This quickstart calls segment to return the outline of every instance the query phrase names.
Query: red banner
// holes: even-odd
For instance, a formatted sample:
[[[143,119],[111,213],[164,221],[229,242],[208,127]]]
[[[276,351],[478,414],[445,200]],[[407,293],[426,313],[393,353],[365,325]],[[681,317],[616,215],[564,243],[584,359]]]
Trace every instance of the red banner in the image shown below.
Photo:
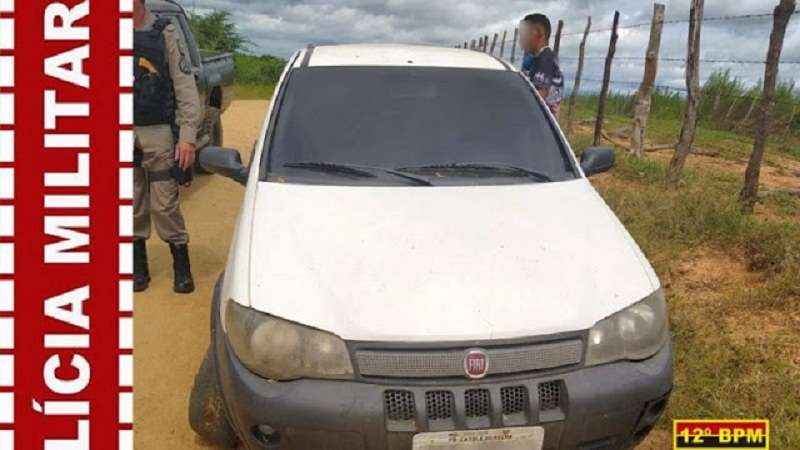
[[[132,448],[132,298],[129,277],[131,269],[131,96],[130,92],[131,0],[16,0],[0,0],[0,450],[30,449],[61,450]]]

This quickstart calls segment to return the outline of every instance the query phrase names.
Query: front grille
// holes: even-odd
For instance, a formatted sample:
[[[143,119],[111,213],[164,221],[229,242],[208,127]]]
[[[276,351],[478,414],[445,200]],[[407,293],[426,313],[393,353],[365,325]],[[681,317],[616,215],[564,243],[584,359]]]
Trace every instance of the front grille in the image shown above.
[[[563,380],[554,380],[534,384],[530,383],[506,386],[499,386],[499,390],[476,386],[423,388],[409,387],[404,389],[388,390],[383,392],[384,406],[388,430],[405,432],[420,431],[439,431],[452,430],[459,422],[468,429],[480,429],[496,426],[499,419],[501,426],[519,426],[544,422],[550,422],[564,419],[565,405],[568,394]],[[532,409],[532,395],[538,395],[538,409]],[[424,401],[425,407],[417,414],[416,404]],[[420,430],[420,424],[425,424]]]
[[[413,420],[415,416],[415,405],[413,392],[408,391],[390,390],[384,392],[384,403],[387,419],[394,421],[406,421]]]
[[[366,376],[413,378],[465,377],[464,362],[467,348],[450,350],[408,350],[360,349],[354,352],[360,374]],[[488,375],[522,373],[532,371],[550,369],[577,364],[582,360],[583,343],[579,338],[564,341],[490,348],[486,349],[488,364]]]
[[[448,391],[430,391],[425,393],[427,419],[431,420],[450,419],[453,415],[453,393]]]
[[[545,411],[559,409],[561,401],[561,383],[558,381],[552,381],[539,384],[538,387],[540,410]]]
[[[489,391],[486,389],[473,389],[465,391],[465,416],[471,418],[489,416],[490,412],[490,400]]]
[[[503,415],[511,415],[525,412],[528,408],[528,391],[526,387],[522,386],[516,386],[512,387],[505,387],[501,389],[501,398]]]

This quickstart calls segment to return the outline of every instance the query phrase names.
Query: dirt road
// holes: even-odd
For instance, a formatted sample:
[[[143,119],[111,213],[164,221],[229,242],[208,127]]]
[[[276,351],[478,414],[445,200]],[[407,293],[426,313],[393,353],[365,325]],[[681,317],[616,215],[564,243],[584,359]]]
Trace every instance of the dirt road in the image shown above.
[[[182,208],[190,231],[190,251],[196,288],[192,295],[177,295],[172,292],[171,258],[167,245],[154,238],[148,242],[152,280],[149,290],[135,296],[135,448],[143,450],[178,450],[209,449],[200,443],[188,425],[187,412],[188,395],[194,375],[208,344],[209,336],[209,308],[213,286],[226,261],[229,242],[244,190],[239,184],[217,176],[197,176],[191,188],[182,192]],[[241,150],[243,160],[247,161],[255,138],[259,131],[267,106],[267,101],[238,101],[223,115],[224,145]]]
[[[152,280],[149,290],[135,296],[135,449],[140,450],[209,450],[196,437],[188,425],[187,412],[188,397],[195,373],[208,344],[209,334],[208,330],[210,295],[217,277],[225,265],[230,238],[243,193],[242,187],[229,180],[216,176],[199,176],[190,189],[182,192],[183,199],[182,208],[188,224],[191,237],[190,250],[197,291],[193,294],[180,296],[172,292],[171,258],[167,246],[154,238],[148,242]],[[253,143],[260,129],[267,105],[267,101],[250,100],[235,102],[223,116],[224,146],[240,149],[244,161],[248,160]],[[637,450],[658,450],[670,448],[668,433],[655,433]]]

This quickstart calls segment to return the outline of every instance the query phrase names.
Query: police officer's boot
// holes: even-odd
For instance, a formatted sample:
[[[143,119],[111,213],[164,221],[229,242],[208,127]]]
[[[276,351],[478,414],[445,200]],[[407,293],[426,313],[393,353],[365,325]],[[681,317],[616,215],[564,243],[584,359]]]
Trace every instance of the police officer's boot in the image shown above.
[[[133,273],[133,288],[134,292],[141,292],[148,288],[150,279],[147,256],[146,249],[146,244],[144,239],[134,239],[133,246],[133,258],[134,262]]]
[[[190,293],[194,291],[194,284],[191,272],[188,250],[188,246],[185,244],[177,244],[171,243],[169,244],[173,259],[174,281],[174,292],[179,293]]]

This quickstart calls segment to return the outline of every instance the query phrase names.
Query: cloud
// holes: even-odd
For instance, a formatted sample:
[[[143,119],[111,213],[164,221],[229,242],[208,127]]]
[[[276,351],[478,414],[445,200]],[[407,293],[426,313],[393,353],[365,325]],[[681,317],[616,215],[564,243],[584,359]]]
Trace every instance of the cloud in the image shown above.
[[[342,0],[333,2],[320,0],[179,0],[187,9],[202,12],[217,10],[229,11],[241,32],[254,43],[253,51],[286,57],[310,43],[323,44],[366,42],[394,42],[451,46],[488,34],[507,32],[509,41],[520,18],[534,9],[548,15],[555,24],[558,19],[565,21],[561,52],[563,69],[568,78],[574,73],[580,38],[587,16],[592,15],[594,31],[610,28],[614,9],[620,10],[620,26],[649,22],[652,15],[652,3],[639,0],[549,0],[535,2],[516,0],[489,2],[482,0]],[[701,58],[712,59],[765,60],[772,21],[770,17],[732,20],[708,21],[703,23]],[[715,17],[770,13],[777,1],[754,0],[718,1],[706,2],[705,17]],[[669,58],[685,58],[687,42],[687,23],[665,24],[660,55]],[[649,25],[621,30],[616,55],[631,57],[644,56],[649,34]],[[586,52],[588,56],[597,57],[586,61],[585,78],[600,79],[609,37],[609,32],[595,32],[590,35]],[[703,63],[700,74],[705,77],[714,70],[727,69],[747,83],[755,83],[763,77],[763,64],[721,64]],[[790,23],[784,46],[783,60],[800,61],[800,15],[795,15]],[[619,60],[614,63],[612,81],[640,82],[643,69],[641,62]],[[682,62],[660,62],[658,84],[684,86]],[[666,0],[666,20],[688,19],[690,0]],[[800,79],[800,65],[783,64],[780,69],[781,79]]]

